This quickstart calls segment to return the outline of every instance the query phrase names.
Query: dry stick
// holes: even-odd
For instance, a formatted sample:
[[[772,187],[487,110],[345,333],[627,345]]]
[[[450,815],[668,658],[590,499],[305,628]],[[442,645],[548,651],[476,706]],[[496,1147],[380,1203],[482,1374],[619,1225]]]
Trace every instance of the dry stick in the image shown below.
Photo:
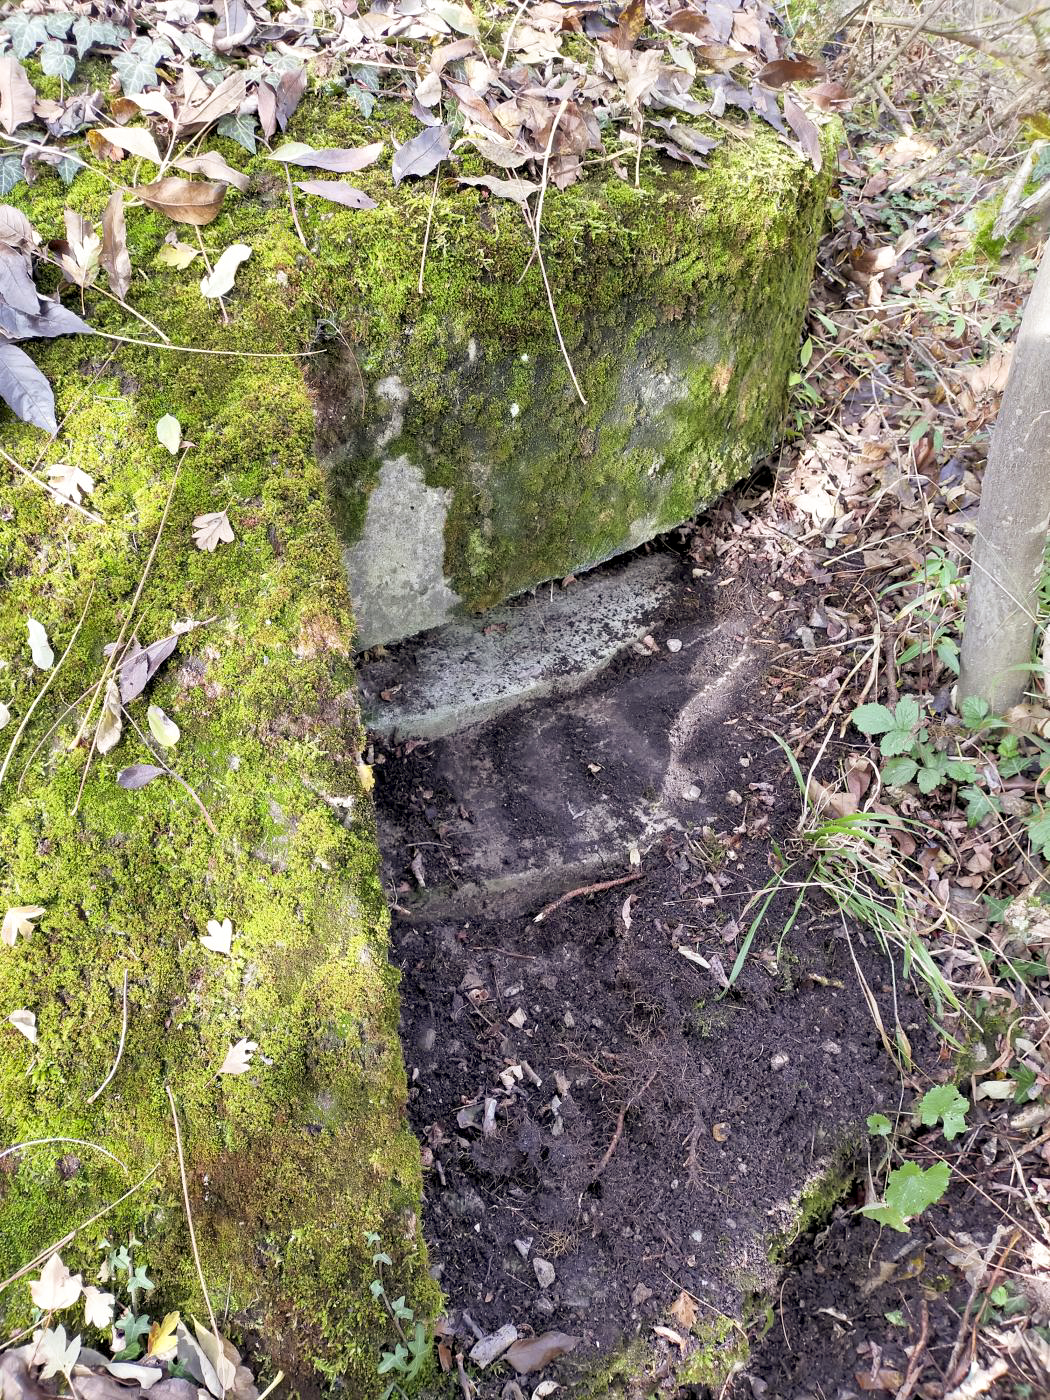
[[[52,497],[58,503],[74,510],[94,523],[105,524],[103,517],[67,497],[60,494],[56,488],[46,481],[38,477],[31,471],[20,463],[4,449],[0,447],[0,456],[25,479]]]
[[[500,71],[505,69],[509,54],[512,35],[519,19],[530,0],[520,0],[519,6],[511,20],[506,32],[504,44],[500,59],[499,66]]]
[[[638,872],[626,876],[573,889],[546,906],[534,917],[533,922],[540,923],[551,913],[567,902],[577,897],[598,893],[624,884],[634,882],[643,878],[643,872]]]
[[[642,1087],[623,1104],[618,1114],[615,1129],[611,1140],[592,1178],[592,1184],[603,1173],[611,1159],[621,1139],[625,1125],[626,1113],[644,1095],[655,1079],[658,1071],[654,1071]]]
[[[581,389],[573,368],[559,325],[553,295],[547,275],[543,256],[537,243],[535,250],[547,296],[550,313],[560,348],[566,365],[576,391],[582,404],[586,406],[588,402]],[[521,206],[527,224],[531,227],[529,212],[526,205]]]
[[[428,215],[422,252],[418,282],[418,294],[422,296],[424,289],[424,271],[431,231],[441,166],[440,161],[436,169],[433,189],[428,211]]]
[[[925,1298],[921,1304],[921,1312],[920,1333],[911,1355],[904,1381],[896,1393],[895,1400],[910,1400],[920,1377],[923,1363],[922,1359],[929,1336],[929,1309]]]
[[[124,310],[128,312],[167,342],[168,338],[160,327],[136,310],[124,300],[103,288],[97,285],[92,285],[92,291],[113,301]],[[57,259],[45,256],[43,261],[61,269],[61,263]],[[94,332],[101,335],[103,332]]]
[[[0,1152],[0,1161],[14,1153],[29,1147],[62,1143],[67,1143],[90,1148],[97,1151],[117,1164],[127,1175],[128,1169],[125,1163],[108,1150],[91,1141],[62,1136],[28,1140],[13,1145]]]
[[[226,1390],[220,1370],[220,1364],[225,1355],[200,1259],[190,1203],[180,1127],[175,1101],[170,1085],[166,1084],[165,1091],[169,1100],[174,1128],[183,1199],[193,1258],[206,1305],[216,1344],[216,1374],[221,1391],[224,1395]]]
[[[64,652],[29,706],[9,745],[3,762],[0,766],[0,786],[1,786],[17,746],[37,706],[57,676],[69,655],[84,622],[94,591],[94,583],[92,583],[84,608]]]
[[[188,794],[199,808],[211,833],[217,836],[218,832],[210,815],[203,802],[192,786],[165,762],[163,758],[149,742],[126,707],[122,706],[122,711],[152,757],[157,761],[164,771],[178,783]]]
[[[120,656],[126,633],[132,622],[139,600],[152,567],[163,532],[184,459],[190,444],[186,444],[176,466],[155,538],[123,625],[108,657],[101,677],[89,702],[88,711],[79,729],[74,744],[78,743],[86,731],[92,715],[96,696],[104,693],[106,683],[117,664],[116,659]],[[79,808],[95,748],[97,739],[97,729],[93,736],[75,804],[70,815],[75,815]]]
[[[291,212],[294,228],[303,247],[309,252],[309,246],[301,226],[298,214],[294,193],[294,189],[288,164],[286,162],[285,171]]]
[[[122,1023],[117,1052],[112,1066],[103,1082],[93,1094],[86,1101],[88,1105],[92,1104],[103,1092],[115,1075],[121,1061],[125,1045],[128,1022],[128,1001],[127,997],[128,981],[128,971],[124,968],[123,978]]]
[[[137,1182],[113,1202],[103,1208],[80,1225],[67,1232],[63,1237],[40,1252],[32,1259],[13,1274],[0,1283],[0,1293],[24,1276],[38,1267],[54,1254],[71,1242],[78,1234],[87,1229],[134,1194],[159,1171],[160,1162]]]
[[[325,349],[291,352],[254,352],[203,347],[197,347],[160,342],[147,341],[105,332],[93,329],[93,334],[112,342],[144,348],[158,349],[186,353],[248,359],[286,359],[307,358],[328,353]]]

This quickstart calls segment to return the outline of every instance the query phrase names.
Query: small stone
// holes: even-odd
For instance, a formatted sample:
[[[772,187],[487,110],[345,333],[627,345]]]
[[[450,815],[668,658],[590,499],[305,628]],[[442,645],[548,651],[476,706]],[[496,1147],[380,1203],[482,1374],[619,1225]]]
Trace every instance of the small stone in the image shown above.
[[[536,1256],[532,1262],[537,1281],[541,1289],[549,1288],[555,1281],[557,1275],[554,1267],[550,1262]]]
[[[691,1232],[690,1237],[691,1240],[698,1244],[702,1243],[703,1237],[703,1233],[701,1229],[697,1229]]]
[[[480,1339],[470,1351],[468,1358],[481,1368],[484,1369],[506,1352],[518,1338],[518,1332],[515,1325],[507,1323],[494,1333]]]
[[[700,799],[702,795],[700,788],[694,784],[690,784],[683,790],[682,795],[683,799],[690,802],[694,802]]]
[[[653,1291],[646,1287],[643,1283],[639,1283],[633,1291],[631,1297],[632,1305],[636,1308],[640,1307],[653,1297]]]
[[[508,1018],[508,1022],[515,1028],[520,1029],[524,1026],[527,1020],[527,1013],[519,1006]]]
[[[836,1056],[841,1054],[841,1046],[836,1042],[831,1039],[823,1043],[822,1048],[825,1054],[834,1055]]]
[[[790,1058],[788,1054],[784,1052],[777,1052],[770,1058],[770,1069],[775,1072],[782,1070],[790,1063]]]
[[[682,641],[677,638],[671,638],[666,642],[667,650],[672,653],[678,653],[682,648]]]
[[[735,789],[729,789],[725,795],[727,801],[730,805],[737,806],[742,805],[743,799],[741,795]]]
[[[421,1033],[419,1037],[419,1045],[421,1050],[425,1053],[430,1052],[434,1048],[437,1036],[436,1029],[432,1026],[427,1026]]]
[[[563,1016],[563,1023],[568,1028],[574,1028],[575,1024],[574,1016],[570,1010],[566,1009]]]
[[[533,1243],[533,1237],[521,1239],[515,1239],[514,1242],[515,1247],[522,1258],[527,1260]]]

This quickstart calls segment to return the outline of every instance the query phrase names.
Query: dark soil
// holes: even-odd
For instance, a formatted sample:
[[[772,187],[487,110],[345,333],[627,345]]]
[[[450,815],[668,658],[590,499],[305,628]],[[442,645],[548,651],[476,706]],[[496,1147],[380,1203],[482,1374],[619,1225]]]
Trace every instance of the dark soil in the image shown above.
[[[774,606],[739,587],[702,593],[684,557],[680,617],[670,616],[656,644],[706,616],[742,609],[761,644],[736,695],[734,712],[700,734],[708,774],[702,823],[664,831],[635,870],[623,861],[604,878],[638,877],[606,891],[574,897],[536,924],[541,898],[527,912],[466,896],[456,908],[458,873],[469,864],[474,814],[464,806],[445,740],[396,746],[379,755],[378,804],[404,835],[398,849],[385,849],[397,959],[403,971],[403,1034],[413,1127],[426,1147],[426,1231],[459,1349],[510,1321],[525,1335],[556,1329],[580,1338],[576,1351],[551,1371],[565,1386],[638,1333],[653,1341],[653,1323],[688,1332],[667,1310],[684,1289],[699,1305],[697,1325],[721,1321],[733,1346],[750,1295],[775,1285],[770,1243],[792,1224],[798,1191],[852,1145],[867,1113],[897,1099],[900,1084],[863,999],[838,915],[811,894],[791,922],[795,890],[780,892],[769,906],[735,986],[722,996],[718,969],[729,971],[758,907],[743,907],[772,878],[776,848],[791,844],[800,796],[772,732],[784,728],[769,670],[779,640]],[[578,753],[564,735],[554,751],[532,745],[531,770],[508,799],[517,826],[555,848],[570,805],[533,800],[572,784],[595,736],[580,734]],[[523,707],[476,730],[472,742],[500,770],[549,719],[553,700]],[[644,675],[651,660],[629,650],[591,686],[597,707]],[[853,947],[888,1024],[892,1024],[888,963],[855,934]],[[661,746],[671,712],[657,700],[631,713],[635,744]],[[452,900],[418,906],[412,866],[425,855],[427,871],[441,871]],[[906,1000],[899,1012],[916,1051],[928,1044],[924,1012]],[[638,798],[624,774],[611,762],[602,779],[625,809]],[[676,1344],[656,1340],[650,1377],[668,1376]],[[500,1395],[507,1371],[480,1376],[481,1396]],[[794,1395],[802,1380],[785,1390],[769,1370],[765,1395]],[[534,1260],[554,1266],[555,1282],[541,1287]],[[853,1227],[871,1249],[878,1232],[866,1221]],[[682,955],[683,946],[707,961],[708,969]]]

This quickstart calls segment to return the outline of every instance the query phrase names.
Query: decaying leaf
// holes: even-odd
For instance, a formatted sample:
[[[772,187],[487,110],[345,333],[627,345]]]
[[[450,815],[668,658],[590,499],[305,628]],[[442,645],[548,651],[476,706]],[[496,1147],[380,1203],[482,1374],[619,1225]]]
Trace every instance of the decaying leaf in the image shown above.
[[[225,918],[220,922],[214,919],[209,920],[207,924],[207,933],[200,936],[200,942],[203,947],[210,951],[224,955],[229,955],[232,948],[233,927],[230,918]]]
[[[186,173],[201,175],[210,180],[231,185],[243,193],[248,190],[250,181],[248,176],[230,166],[223,156],[216,152],[205,152],[197,156],[181,158],[171,162],[174,167]]]
[[[181,735],[179,727],[161,708],[155,705],[150,705],[147,711],[147,723],[151,733],[156,741],[163,747],[172,747],[176,745]]]
[[[11,1013],[8,1018],[9,1023],[32,1043],[37,1044],[36,1015],[25,1009],[20,1009]]]
[[[95,731],[95,747],[100,754],[105,754],[115,747],[121,736],[123,727],[119,689],[116,680],[110,679],[107,683],[101,714]]]
[[[793,59],[777,59],[766,64],[757,74],[757,80],[769,87],[779,88],[793,82],[808,82],[823,76],[826,71],[823,66],[808,58],[801,56]]]
[[[668,1342],[676,1346],[679,1350],[684,1352],[686,1348],[686,1340],[676,1331],[668,1327],[660,1325],[656,1325],[651,1329],[655,1335]]]
[[[60,462],[49,465],[47,469],[47,476],[56,494],[75,504],[79,504],[84,494],[90,494],[94,488],[94,479],[87,473],[70,463]]]
[[[208,552],[214,552],[219,543],[232,543],[235,537],[233,530],[225,511],[201,514],[193,520],[193,538],[198,549]]]
[[[144,648],[138,648],[123,661],[118,670],[121,701],[126,705],[139,696],[158,669],[174,650],[178,643],[178,634],[157,640]]]
[[[10,722],[11,712],[8,706],[0,701],[0,731]]]
[[[219,1074],[234,1075],[242,1075],[250,1068],[253,1053],[258,1049],[257,1043],[243,1038],[230,1047],[219,1070]]]
[[[68,1340],[64,1325],[60,1325],[54,1328],[45,1328],[41,1333],[36,1349],[36,1357],[41,1363],[40,1380],[47,1381],[60,1373],[68,1378],[80,1355],[82,1343],[78,1335]]]
[[[178,1311],[167,1313],[161,1322],[154,1322],[151,1326],[148,1339],[147,1355],[169,1360],[175,1356],[177,1348],[177,1328],[180,1321],[180,1315]]]
[[[32,1302],[43,1312],[61,1311],[76,1302],[82,1291],[82,1275],[72,1275],[56,1252],[45,1262],[38,1279],[31,1281],[29,1285]]]
[[[99,1289],[90,1285],[84,1288],[84,1313],[86,1325],[105,1330],[112,1325],[116,1302],[114,1294]]]
[[[221,208],[228,186],[224,183],[193,181],[177,177],[166,177],[147,185],[135,187],[133,193],[147,205],[176,222],[197,226],[205,226],[216,218]]]
[[[28,618],[27,626],[30,650],[34,664],[38,669],[48,670],[53,667],[55,658],[45,629],[41,623],[34,618]]]
[[[304,143],[296,142],[287,143],[270,154],[268,159],[309,168],[321,169],[333,173],[349,173],[359,171],[373,164],[382,153],[386,143],[381,141],[357,148],[330,148],[316,149]]]
[[[579,1343],[578,1337],[559,1331],[550,1331],[534,1337],[515,1341],[505,1353],[505,1358],[520,1375],[544,1369],[557,1358],[573,1351]]]
[[[345,207],[356,209],[372,209],[377,207],[376,202],[361,190],[344,181],[308,180],[295,183],[297,188],[305,193],[322,197]]]
[[[699,1310],[695,1300],[687,1291],[682,1290],[671,1305],[669,1311],[670,1315],[686,1333],[691,1331],[697,1319]]]
[[[165,773],[163,769],[151,764],[137,763],[119,771],[116,780],[120,787],[129,791],[137,791]]]
[[[15,131],[17,127],[33,119],[36,95],[23,67],[13,55],[9,53],[0,55],[0,126],[9,134]]]
[[[507,199],[520,204],[525,204],[530,197],[540,189],[539,185],[522,179],[505,179],[489,175],[477,177],[457,177],[457,184],[469,186],[481,186],[497,197]]]
[[[198,249],[176,239],[173,243],[164,243],[157,255],[156,262],[182,271],[189,266],[198,255]]]
[[[100,130],[97,134],[105,141],[126,153],[151,162],[160,166],[163,159],[152,133],[145,127],[113,127]]]
[[[395,184],[400,184],[405,178],[427,176],[450,154],[450,129],[445,124],[426,128],[420,133],[403,144],[396,152],[392,161],[391,172]]]
[[[0,942],[10,947],[14,946],[19,936],[27,937],[34,931],[35,923],[45,912],[45,908],[38,906],[14,906],[7,909],[0,925]]]
[[[103,236],[99,262],[106,274],[110,290],[118,299],[123,300],[130,288],[132,277],[132,268],[127,245],[123,191],[117,190],[111,196],[103,213],[102,226]]]
[[[251,256],[252,249],[244,243],[235,243],[225,249],[215,264],[212,272],[200,280],[200,290],[206,298],[220,298],[232,291],[238,267]]]

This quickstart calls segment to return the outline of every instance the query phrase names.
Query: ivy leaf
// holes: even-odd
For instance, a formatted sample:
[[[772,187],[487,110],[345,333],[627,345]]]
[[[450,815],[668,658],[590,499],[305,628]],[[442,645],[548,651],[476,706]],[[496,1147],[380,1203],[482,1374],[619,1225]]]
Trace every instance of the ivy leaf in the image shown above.
[[[75,60],[62,42],[56,39],[50,39],[41,49],[38,57],[43,71],[47,76],[60,77],[67,81],[72,80],[75,70]]]
[[[861,1208],[861,1213],[902,1233],[908,1233],[908,1221],[920,1214],[930,1205],[941,1199],[947,1188],[951,1170],[947,1163],[938,1163],[926,1169],[920,1168],[917,1163],[909,1161],[889,1173],[884,1200]]]
[[[25,175],[21,160],[18,155],[5,155],[0,157],[0,197],[4,197],[21,182],[25,179]]]
[[[253,155],[256,153],[255,119],[252,115],[238,114],[230,114],[220,119],[216,128],[219,134],[231,138]]]
[[[24,11],[16,10],[5,16],[4,25],[12,47],[13,54],[18,58],[26,58],[41,44],[45,42],[48,36],[46,25],[39,15],[29,15]]]
[[[919,1103],[920,1122],[925,1126],[934,1126],[938,1121],[942,1122],[944,1137],[950,1142],[966,1129],[965,1115],[970,1107],[969,1100],[962,1096],[953,1084],[937,1085],[928,1091]]]
[[[1050,812],[1044,811],[1031,817],[1027,824],[1027,833],[1032,844],[1044,858],[1050,858]]]

